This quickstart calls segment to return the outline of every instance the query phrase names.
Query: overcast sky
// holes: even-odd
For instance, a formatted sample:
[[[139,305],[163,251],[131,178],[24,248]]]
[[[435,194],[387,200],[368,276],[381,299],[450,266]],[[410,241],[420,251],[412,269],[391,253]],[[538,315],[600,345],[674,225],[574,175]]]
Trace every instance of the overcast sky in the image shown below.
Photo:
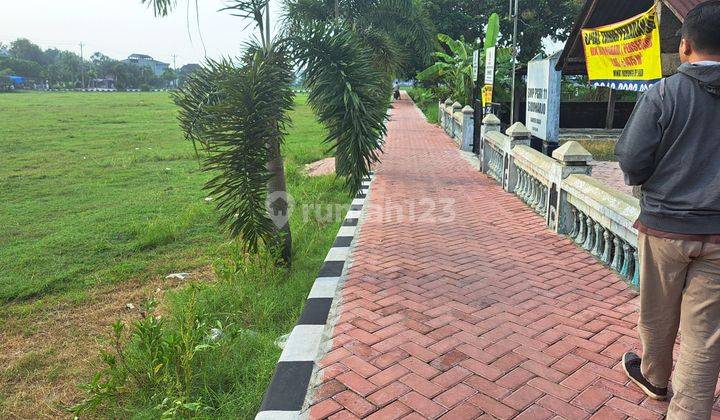
[[[207,50],[207,57],[215,58],[225,55],[237,55],[243,42],[249,39],[256,31],[245,27],[247,22],[219,10],[223,5],[223,0],[198,0],[200,26],[196,23],[195,0],[190,0],[190,36],[188,32],[186,0],[178,0],[178,7],[169,17],[156,18],[151,11],[138,0],[33,0],[13,1],[3,0],[0,15],[0,41],[7,44],[18,37],[25,37],[38,44],[44,49],[52,47],[80,52],[80,41],[85,44],[84,52],[87,59],[93,52],[99,51],[115,59],[125,58],[132,53],[145,53],[163,62],[173,63],[173,54],[177,55],[177,67],[187,63],[201,62]],[[273,9],[272,18],[274,24],[279,14],[279,0],[272,0]],[[204,39],[205,51],[200,36]]]

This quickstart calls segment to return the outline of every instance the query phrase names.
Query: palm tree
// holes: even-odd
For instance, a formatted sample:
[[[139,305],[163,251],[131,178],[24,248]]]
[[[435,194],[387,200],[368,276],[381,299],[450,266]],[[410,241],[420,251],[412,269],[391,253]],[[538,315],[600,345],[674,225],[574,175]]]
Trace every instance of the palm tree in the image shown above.
[[[285,32],[272,41],[268,29],[268,0],[232,0],[225,9],[240,17],[252,19],[260,33],[261,45],[250,45],[241,63],[229,60],[209,61],[203,69],[194,73],[174,97],[181,109],[180,120],[185,136],[207,152],[204,168],[216,174],[206,186],[216,197],[222,221],[229,224],[232,236],[242,238],[250,252],[258,251],[260,244],[279,247],[284,262],[290,264],[291,250],[290,228],[286,218],[279,225],[271,223],[273,214],[287,214],[287,201],[282,198],[285,194],[285,179],[281,148],[292,100],[289,85],[293,63],[305,69],[306,85],[310,90],[309,103],[328,132],[325,141],[335,155],[338,175],[344,178],[348,192],[354,195],[378,158],[384,133],[391,86],[390,81],[403,61],[396,39],[426,39],[427,33],[415,22],[399,37],[391,36],[392,22],[380,18],[390,16],[401,17],[421,10],[413,0],[340,0],[335,8],[334,0],[289,0]],[[176,0],[141,0],[151,6],[157,15],[167,15],[176,5]],[[264,199],[280,194],[281,198],[270,204],[270,215]],[[388,10],[393,4],[409,8],[405,12]]]
[[[384,125],[393,79],[402,73],[414,75],[414,71],[408,71],[420,56],[423,64],[428,61],[435,46],[433,25],[418,0],[285,0],[285,31],[289,34],[300,66],[306,68],[307,84],[311,91],[309,100],[320,120],[330,130],[326,141],[334,149],[337,175],[345,177],[348,189],[352,194],[359,189],[363,178],[369,173],[372,164],[378,160],[379,141],[385,133]]]
[[[268,0],[233,0],[225,9],[240,17],[253,19],[262,44],[252,43],[247,45],[245,55],[239,60],[208,60],[203,68],[192,73],[182,87],[173,96],[180,109],[179,120],[187,139],[206,153],[203,168],[215,174],[205,186],[216,199],[221,223],[228,225],[232,237],[240,238],[248,252],[257,252],[261,244],[277,252],[286,265],[290,266],[292,251],[292,240],[288,217],[288,201],[281,147],[289,121],[288,112],[293,107],[293,93],[290,87],[293,75],[291,63],[288,57],[288,43],[281,39],[272,42],[266,23]],[[142,0],[152,6],[157,15],[167,15],[176,5],[176,0]]]
[[[394,76],[401,72],[414,76],[413,64],[419,59],[419,65],[426,65],[437,45],[434,36],[435,32],[432,22],[418,0],[285,0],[287,26],[296,27],[309,24],[314,21],[327,22],[343,22],[349,25],[372,51],[376,64],[383,73]]]
[[[305,84],[311,90],[308,100],[321,123],[329,130],[325,142],[333,150],[336,162],[336,174],[345,178],[347,189],[352,195],[360,189],[362,181],[369,173],[373,164],[379,160],[380,141],[384,135],[391,86],[387,76],[376,68],[372,52],[349,25],[341,22],[324,22],[314,21],[298,28],[290,39],[299,66],[305,68]]]

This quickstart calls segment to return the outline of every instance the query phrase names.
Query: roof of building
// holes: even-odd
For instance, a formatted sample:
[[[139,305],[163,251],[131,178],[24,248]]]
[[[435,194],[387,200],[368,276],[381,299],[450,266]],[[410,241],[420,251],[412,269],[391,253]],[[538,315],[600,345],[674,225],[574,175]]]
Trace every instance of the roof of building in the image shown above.
[[[139,54],[133,53],[135,54],[132,54],[127,58],[132,59],[147,59],[151,60],[153,59],[151,56],[143,54]]]
[[[586,0],[576,20],[557,66],[558,70],[562,69],[565,74],[585,74],[585,55],[581,40],[581,30],[585,28],[593,28],[622,21],[646,11],[654,4],[655,0]],[[670,9],[677,18],[682,22],[689,11],[706,0],[662,0],[663,5]]]
[[[142,54],[131,54],[124,62],[130,62],[135,64],[139,64],[135,61],[144,60],[148,64],[152,64],[165,66],[169,67],[169,63],[162,62],[158,60],[156,60],[152,57],[148,55]]]

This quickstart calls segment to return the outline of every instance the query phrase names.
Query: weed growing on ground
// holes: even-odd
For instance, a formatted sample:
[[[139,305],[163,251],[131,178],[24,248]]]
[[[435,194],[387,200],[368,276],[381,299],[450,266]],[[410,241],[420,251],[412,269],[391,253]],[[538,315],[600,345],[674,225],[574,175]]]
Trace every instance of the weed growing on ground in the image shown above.
[[[184,306],[168,322],[154,313],[157,303],[153,300],[147,301],[140,313],[142,318],[132,323],[130,336],[126,341],[123,336],[126,325],[119,321],[113,325],[112,340],[112,351],[102,351],[101,358],[105,368],[95,374],[91,382],[82,386],[88,397],[70,410],[78,415],[96,409],[102,405],[119,401],[129,391],[138,399],[149,402],[161,418],[196,415],[209,410],[200,399],[193,400],[194,360],[200,353],[209,351],[220,344],[209,335],[205,317],[196,305],[195,290],[191,287]]]
[[[409,95],[425,116],[428,122],[435,124],[439,124],[439,119],[438,98],[434,95],[432,91],[418,86],[419,87],[412,87],[406,88]]]
[[[152,417],[236,417],[251,418],[255,411],[266,385],[280,350],[274,343],[282,331],[272,326],[287,324],[288,314],[297,310],[297,299],[288,300],[282,296],[296,295],[293,284],[288,285],[288,271],[277,266],[275,257],[265,253],[257,256],[245,255],[237,258],[218,261],[216,283],[193,284],[170,295],[168,299],[170,317],[166,319],[155,314],[157,302],[150,300],[139,311],[140,318],[131,325],[115,322],[110,339],[110,350],[101,352],[103,368],[95,374],[90,382],[82,385],[86,395],[81,403],[70,409],[75,414],[96,413],[124,417],[132,413],[143,413]],[[256,391],[248,394],[248,387]]]

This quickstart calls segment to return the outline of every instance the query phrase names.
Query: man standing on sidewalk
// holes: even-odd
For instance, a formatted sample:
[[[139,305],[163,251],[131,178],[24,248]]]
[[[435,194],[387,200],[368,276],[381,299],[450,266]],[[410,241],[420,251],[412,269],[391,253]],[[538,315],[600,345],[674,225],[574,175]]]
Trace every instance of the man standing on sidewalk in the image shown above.
[[[628,185],[642,185],[641,214],[636,226],[639,232],[640,287],[641,303],[638,329],[643,349],[643,359],[633,353],[625,353],[623,365],[630,379],[653,399],[665,399],[673,362],[673,348],[679,328],[681,335],[681,350],[673,378],[674,395],[668,413],[668,419],[710,419],[720,366],[720,0],[704,2],[689,13],[683,25],[680,55],[683,63],[677,74],[656,84],[642,96],[616,147],[616,153]]]

